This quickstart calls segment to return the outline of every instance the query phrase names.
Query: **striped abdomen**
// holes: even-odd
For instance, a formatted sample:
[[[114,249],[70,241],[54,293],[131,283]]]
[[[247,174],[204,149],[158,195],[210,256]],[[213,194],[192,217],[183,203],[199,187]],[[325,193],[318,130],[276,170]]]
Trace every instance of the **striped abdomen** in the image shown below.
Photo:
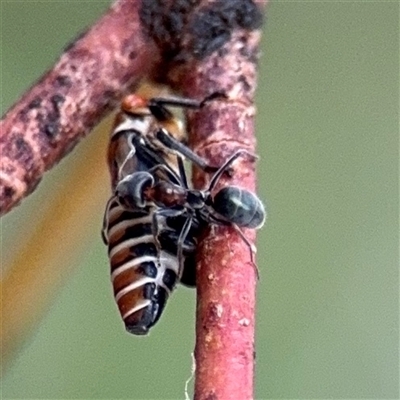
[[[178,264],[175,239],[176,235],[176,230],[168,226],[165,220],[161,222],[159,239],[161,250],[157,249],[152,229],[154,206],[149,206],[141,209],[127,210],[118,203],[117,198],[112,198],[109,204],[105,239],[108,244],[108,248],[111,267],[111,277],[116,301],[127,330],[131,333],[140,335],[148,333],[149,328],[157,322],[162,312],[168,297],[176,284],[178,273]],[[188,239],[185,243],[185,254],[193,253],[195,249],[195,243]],[[190,281],[194,275],[194,265],[192,266],[193,273],[186,271],[190,276],[185,283],[195,285]]]

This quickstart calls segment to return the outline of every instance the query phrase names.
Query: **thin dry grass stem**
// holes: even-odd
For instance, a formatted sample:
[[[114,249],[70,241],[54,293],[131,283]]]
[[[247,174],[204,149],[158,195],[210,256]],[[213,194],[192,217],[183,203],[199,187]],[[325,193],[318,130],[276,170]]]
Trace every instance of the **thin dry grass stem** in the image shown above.
[[[93,237],[93,220],[99,220],[99,210],[103,209],[107,195],[107,184],[108,176],[105,164],[105,150],[107,134],[97,139],[93,146],[87,148],[77,164],[73,166],[67,178],[52,196],[46,212],[25,246],[16,249],[15,256],[12,262],[8,267],[1,285],[2,301],[0,333],[2,362],[3,369],[7,367],[41,321],[61,287],[74,269],[79,266],[79,257],[85,250],[91,236]],[[100,223],[97,230],[98,235],[101,228]]]

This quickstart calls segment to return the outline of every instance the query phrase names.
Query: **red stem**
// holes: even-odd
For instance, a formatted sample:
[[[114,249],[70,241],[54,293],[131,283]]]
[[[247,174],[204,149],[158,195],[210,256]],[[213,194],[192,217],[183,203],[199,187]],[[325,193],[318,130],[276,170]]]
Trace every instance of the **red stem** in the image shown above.
[[[195,356],[196,362],[195,389],[195,400],[226,399],[253,399],[255,294],[256,282],[255,271],[251,262],[249,249],[233,228],[212,227],[209,235],[203,240],[199,251],[197,277],[197,308]],[[240,147],[255,153],[254,121],[255,111],[253,103],[254,92],[256,85],[256,65],[260,35],[260,30],[234,29],[230,39],[221,49],[202,59],[192,60],[182,67],[173,69],[171,78],[176,86],[188,97],[201,99],[215,92],[224,92],[229,99],[214,100],[196,113],[189,113],[188,122],[191,135],[190,139],[193,149],[213,165],[220,165]],[[222,178],[216,190],[229,182],[251,191],[255,191],[255,171],[253,162],[245,157],[234,162],[232,178]],[[199,171],[194,171],[194,186],[203,188],[209,178]],[[254,241],[255,236],[253,231],[244,231],[249,241]]]
[[[231,398],[250,399],[253,393],[254,355],[255,271],[250,260],[249,249],[233,229],[219,227],[212,229],[200,248],[197,275],[197,299],[196,346],[195,350],[196,364],[195,399],[227,399]],[[198,116],[198,122],[204,124],[202,128],[196,124],[196,134],[207,129],[206,118],[210,118],[214,123],[213,132],[218,132],[217,127],[221,127],[220,133],[221,137],[212,139],[198,151],[202,155],[206,154],[213,165],[219,165],[238,148],[254,149],[254,139],[250,137],[253,130],[253,122],[246,112],[252,106],[244,107],[240,104],[231,104],[221,107],[212,114],[204,111],[204,119]],[[233,179],[228,182],[253,191],[255,184],[254,167],[247,159],[240,159],[234,164]],[[245,233],[249,240],[254,241],[254,235],[251,231]],[[226,179],[219,182],[219,187],[228,184]],[[196,174],[195,183],[203,178]],[[240,128],[241,121],[245,124]]]
[[[52,167],[63,157],[68,154],[83,136],[88,133],[115,104],[125,92],[137,84],[140,78],[149,71],[154,63],[159,61],[158,51],[141,33],[141,24],[139,16],[141,2],[119,0],[110,9],[91,29],[69,46],[52,69],[48,72],[9,110],[0,123],[0,215],[9,211],[25,197],[33,191],[38,184],[44,172]]]

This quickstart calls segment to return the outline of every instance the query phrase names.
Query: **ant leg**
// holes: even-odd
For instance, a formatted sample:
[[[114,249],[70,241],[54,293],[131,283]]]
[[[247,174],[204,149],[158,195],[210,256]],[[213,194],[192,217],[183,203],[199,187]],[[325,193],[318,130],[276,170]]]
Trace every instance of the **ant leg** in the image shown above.
[[[183,108],[194,109],[198,109],[202,107],[209,102],[218,98],[228,99],[227,98],[226,94],[221,92],[215,92],[205,97],[202,101],[194,99],[182,97],[174,96],[163,98],[156,98],[158,97],[151,98],[148,102],[148,106],[152,112],[152,108],[156,107],[165,109],[165,106],[179,107]]]
[[[255,271],[256,277],[257,275],[257,280],[259,280],[259,271],[254,259],[254,254],[256,254],[257,250],[255,246],[248,240],[240,228],[235,224],[229,221],[228,221],[221,219],[209,212],[207,213],[202,214],[202,219],[207,220],[208,220],[213,223],[220,226],[229,226],[233,227],[250,250],[250,259]]]
[[[183,250],[185,241],[188,234],[192,225],[193,217],[188,215],[179,235],[177,242],[178,273],[178,280],[180,281],[183,273],[184,265],[184,261]],[[175,217],[184,214],[186,210],[183,209],[181,210],[161,209],[153,213],[152,232],[155,241],[158,253],[161,251],[161,245],[158,238],[159,234],[159,230],[158,217]]]
[[[252,264],[254,268],[257,279],[258,281],[260,277],[259,272],[259,271],[254,259],[254,254],[256,254],[257,250],[255,246],[251,243],[249,241],[238,226],[235,224],[230,225],[233,227],[248,247],[250,251],[250,259]]]
[[[185,189],[189,189],[186,172],[183,163],[183,159],[181,156],[177,155],[177,162],[179,171],[179,175],[176,174],[176,173],[169,165],[165,164],[159,164],[149,169],[149,172],[153,174],[158,170],[162,170],[166,172],[175,179],[175,183],[179,185],[182,185]]]
[[[179,236],[177,244],[178,244],[177,249],[178,262],[179,268],[178,277],[179,281],[181,280],[184,268],[183,247],[184,243],[192,225],[193,218],[192,216],[188,216],[183,226]]]
[[[160,254],[161,248],[161,244],[159,240],[159,224],[158,222],[159,218],[163,217],[167,218],[168,217],[176,217],[181,215],[184,214],[185,210],[183,209],[174,210],[172,209],[158,209],[153,213],[152,220],[152,234],[155,241],[156,248],[157,250],[157,254]],[[181,273],[181,268],[179,264],[178,275]],[[186,224],[186,220],[184,225],[185,226]],[[186,233],[185,238],[186,240],[186,237],[187,233]],[[182,256],[183,254],[183,249],[182,251]]]
[[[254,160],[254,161],[258,159],[258,156],[244,149],[240,149],[235,152],[215,173],[211,179],[210,181],[208,190],[211,191],[215,186],[221,177],[224,172],[228,169],[235,160],[241,156],[247,155]]]
[[[183,162],[183,158],[179,156],[177,156],[177,161],[179,172],[181,179],[183,185],[185,189],[189,189],[187,177]]]
[[[201,169],[205,172],[209,173],[214,172],[219,170],[220,168],[209,165],[206,160],[199,156],[192,150],[187,146],[175,138],[168,134],[168,132],[163,129],[161,129],[156,132],[156,136],[159,141],[166,147],[179,153]]]

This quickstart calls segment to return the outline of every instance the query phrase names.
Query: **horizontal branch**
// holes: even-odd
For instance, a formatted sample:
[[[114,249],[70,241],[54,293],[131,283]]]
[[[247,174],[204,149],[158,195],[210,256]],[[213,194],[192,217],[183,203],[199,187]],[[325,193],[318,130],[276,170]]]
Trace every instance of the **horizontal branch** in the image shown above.
[[[86,135],[115,105],[117,100],[137,83],[159,58],[157,49],[141,33],[140,12],[141,2],[118,0],[94,26],[78,39],[69,45],[53,68],[48,72],[9,110],[0,122],[0,215],[9,211],[36,188],[43,174],[70,152],[82,137]]]

